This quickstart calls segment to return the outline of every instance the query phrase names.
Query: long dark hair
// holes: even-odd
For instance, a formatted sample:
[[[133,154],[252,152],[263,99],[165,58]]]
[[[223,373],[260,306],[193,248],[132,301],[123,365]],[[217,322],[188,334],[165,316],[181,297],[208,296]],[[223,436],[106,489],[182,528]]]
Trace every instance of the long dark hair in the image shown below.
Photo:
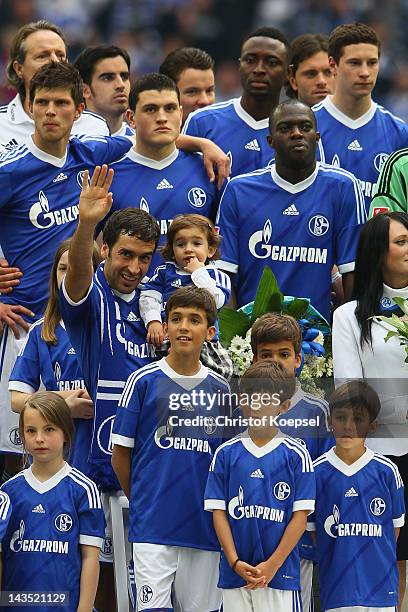
[[[401,212],[386,212],[378,215],[369,220],[362,229],[358,245],[356,259],[353,297],[357,300],[357,306],[355,312],[356,317],[361,330],[360,343],[362,348],[364,343],[372,344],[372,336],[371,329],[372,321],[371,317],[378,314],[378,307],[383,291],[383,265],[385,256],[389,248],[389,230],[391,220],[397,221],[408,229],[408,214]]]

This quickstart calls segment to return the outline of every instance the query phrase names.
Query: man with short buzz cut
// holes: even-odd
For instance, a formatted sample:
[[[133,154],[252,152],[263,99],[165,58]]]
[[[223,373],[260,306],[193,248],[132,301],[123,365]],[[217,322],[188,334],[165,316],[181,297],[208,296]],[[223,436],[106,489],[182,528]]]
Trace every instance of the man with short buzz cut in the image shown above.
[[[316,162],[316,149],[319,138],[314,115],[310,108],[298,101],[290,100],[279,105],[271,114],[268,141],[275,151],[275,165],[231,179],[224,191],[219,207],[218,222],[222,239],[222,260],[218,262],[218,267],[235,275],[233,279],[238,307],[254,300],[258,284],[265,266],[271,267],[283,294],[309,298],[312,304],[327,320],[331,319],[330,304],[331,270],[335,263],[342,274],[346,297],[351,293],[356,248],[361,226],[366,219],[363,197],[355,177],[347,171]]]
[[[67,48],[63,33],[59,27],[45,20],[41,20],[22,26],[15,35],[10,46],[10,55],[6,71],[8,83],[17,90],[17,95],[8,105],[0,107],[0,146],[7,149],[24,141],[28,136],[34,132],[34,121],[30,115],[29,106],[30,102],[29,93],[31,79],[42,66],[52,61],[67,61]],[[110,134],[105,120],[85,111],[73,122],[72,135],[80,135],[85,134],[94,136]]]
[[[267,142],[268,128],[268,119],[271,112],[278,104],[282,88],[286,81],[290,48],[289,42],[278,29],[270,27],[262,27],[248,35],[242,45],[239,69],[243,91],[241,97],[200,109],[189,115],[183,129],[184,134],[199,136],[211,139],[223,149],[230,156],[233,176],[267,166],[274,157]]]
[[[287,88],[287,93],[289,97],[296,98],[309,106],[319,103],[328,95],[334,93],[334,76],[329,65],[328,48],[328,37],[320,34],[303,34],[294,39],[291,43],[291,56],[289,68],[289,84]]]
[[[340,25],[332,31],[329,38],[329,62],[335,77],[335,92],[314,107],[321,140],[319,144],[319,154],[321,160],[345,169],[353,173],[359,181],[364,195],[367,214],[376,191],[376,186],[381,168],[391,153],[406,146],[408,139],[408,125],[372,100],[372,92],[378,77],[381,43],[375,31],[369,26],[359,23]]]
[[[72,126],[83,110],[82,81],[77,70],[65,62],[51,62],[43,66],[31,79],[29,94],[29,107],[35,126],[34,134],[28,137],[25,143],[14,147],[0,158],[0,243],[10,264],[19,268],[23,274],[11,294],[0,296],[1,352],[0,412],[0,451],[11,453],[22,453],[22,448],[18,433],[18,421],[15,414],[11,412],[9,394],[6,390],[11,369],[30,323],[43,316],[48,297],[48,280],[55,252],[60,243],[71,236],[77,224],[78,210],[77,204],[84,170],[96,166],[101,159],[111,162],[122,157],[131,145],[128,138],[71,138]]]
[[[216,185],[210,181],[203,166],[201,156],[197,154],[191,154],[177,149],[176,144],[180,131],[181,119],[181,111],[177,86],[169,77],[158,73],[143,75],[132,87],[129,100],[131,125],[135,128],[137,136],[135,145],[124,158],[111,166],[115,171],[115,180],[112,187],[113,201],[111,212],[131,205],[151,213],[158,221],[161,231],[160,245],[164,242],[168,227],[175,216],[179,214],[198,213],[214,220],[218,205],[219,197]],[[154,272],[154,267],[163,262],[162,257],[157,253],[149,271]]]
[[[175,81],[180,93],[180,101],[183,112],[182,122],[185,122],[190,113],[200,108],[203,108],[215,102],[215,90],[214,61],[210,55],[205,51],[201,49],[190,47],[182,47],[169,53],[160,66],[159,72],[166,75]]]
[[[107,123],[112,136],[133,136],[134,132],[124,120],[124,114],[128,108],[128,101],[130,89],[130,57],[126,50],[113,45],[99,45],[85,48],[74,61],[74,65],[78,70],[84,82],[84,99],[87,110],[103,117]]]

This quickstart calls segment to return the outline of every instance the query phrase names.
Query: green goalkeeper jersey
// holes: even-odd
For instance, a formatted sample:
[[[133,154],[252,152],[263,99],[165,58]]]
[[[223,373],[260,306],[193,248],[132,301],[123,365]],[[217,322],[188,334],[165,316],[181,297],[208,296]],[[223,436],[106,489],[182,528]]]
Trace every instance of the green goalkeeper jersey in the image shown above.
[[[377,191],[371,203],[369,214],[369,218],[383,212],[393,211],[404,212],[408,212],[408,147],[397,151],[390,155],[382,168],[377,185]]]

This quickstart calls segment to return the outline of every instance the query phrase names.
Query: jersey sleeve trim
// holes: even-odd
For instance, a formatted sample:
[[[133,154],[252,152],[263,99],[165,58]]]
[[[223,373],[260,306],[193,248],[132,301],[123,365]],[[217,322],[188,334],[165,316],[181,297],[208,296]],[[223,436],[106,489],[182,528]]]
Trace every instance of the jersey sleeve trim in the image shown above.
[[[135,444],[135,440],[132,438],[127,437],[117,434],[112,434],[112,442],[117,445],[129,448],[133,448]]]
[[[79,543],[82,544],[92,546],[99,548],[101,548],[103,542],[103,538],[88,535],[84,534],[80,534],[79,539]]]
[[[67,302],[70,306],[79,306],[83,304],[86,301],[90,294],[92,290],[93,286],[93,279],[92,281],[85,296],[80,300],[78,302],[74,302],[69,296],[66,290],[65,285],[65,280],[64,278],[62,285],[62,290],[65,298]]]
[[[221,510],[226,510],[226,505],[225,500],[210,499],[206,499],[204,502],[204,508],[206,511]]]
[[[393,519],[393,524],[394,528],[398,528],[403,527],[403,526],[405,523],[405,514],[402,514],[400,517]]]
[[[293,512],[301,510],[308,510],[310,515],[314,510],[315,508],[315,500],[296,500],[293,504],[293,509],[292,507]]]
[[[228,272],[235,273],[238,271],[238,264],[236,264],[222,260],[217,260],[216,265],[218,269],[224,270]]]
[[[355,268],[355,262],[349,262],[351,263],[342,264],[338,264],[338,269],[341,274],[344,274],[349,272],[353,272]]]
[[[8,389],[10,391],[18,391],[23,393],[32,394],[36,392],[38,390],[25,383],[20,381],[14,381],[10,380],[9,382]]]

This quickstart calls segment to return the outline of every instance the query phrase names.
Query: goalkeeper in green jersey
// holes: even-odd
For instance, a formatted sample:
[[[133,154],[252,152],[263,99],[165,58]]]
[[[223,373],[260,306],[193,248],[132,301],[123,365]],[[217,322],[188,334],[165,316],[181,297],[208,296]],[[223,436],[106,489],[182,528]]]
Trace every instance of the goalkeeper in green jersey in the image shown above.
[[[377,186],[376,193],[372,200],[369,213],[369,218],[383,212],[393,211],[408,212],[408,147],[397,151],[390,155],[382,166]]]

